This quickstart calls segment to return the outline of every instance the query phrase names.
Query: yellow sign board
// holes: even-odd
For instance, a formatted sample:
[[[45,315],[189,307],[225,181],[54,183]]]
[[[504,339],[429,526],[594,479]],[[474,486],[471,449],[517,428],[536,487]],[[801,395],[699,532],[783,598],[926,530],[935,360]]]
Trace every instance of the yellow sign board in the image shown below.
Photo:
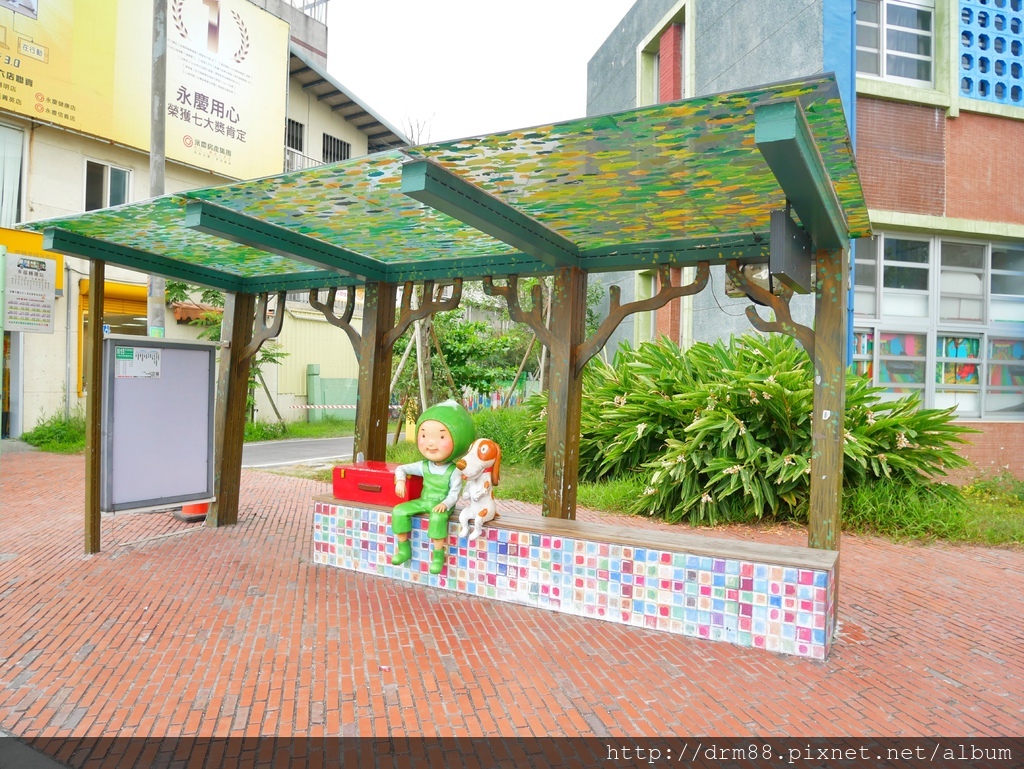
[[[20,255],[56,260],[55,288],[58,293],[63,292],[63,263],[64,255],[56,252],[43,250],[43,235],[39,233],[14,230],[0,227],[0,246],[5,247],[7,252]],[[0,0],[1,4],[7,0]]]
[[[166,157],[234,178],[252,178],[282,171],[288,68],[288,24],[245,0],[167,0]],[[152,46],[152,3],[135,0],[0,0],[0,109],[149,151],[150,137]]]

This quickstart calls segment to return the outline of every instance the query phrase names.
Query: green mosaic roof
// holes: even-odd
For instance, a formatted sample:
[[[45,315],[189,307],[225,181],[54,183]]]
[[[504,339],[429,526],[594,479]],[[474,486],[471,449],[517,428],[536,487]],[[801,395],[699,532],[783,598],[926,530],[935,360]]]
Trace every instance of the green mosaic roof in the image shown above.
[[[504,243],[401,192],[403,164],[426,159],[576,245],[581,268],[597,270],[646,267],[661,260],[682,263],[725,258],[723,248],[733,245],[748,256],[765,253],[770,212],[786,205],[784,192],[755,143],[755,108],[794,100],[800,103],[815,146],[846,221],[844,236],[862,237],[871,231],[835,79],[826,76],[642,108],[620,113],[377,154],[297,172],[172,195],[109,209],[30,223],[24,227],[40,231],[52,228],[92,240],[58,241],[54,248],[202,283],[192,268],[215,272],[239,290],[265,290],[329,284],[340,268],[307,255],[303,261],[270,253],[261,233],[240,240],[244,245],[185,226],[185,205],[203,202],[344,251],[377,266],[385,279],[405,280],[423,276],[547,271],[551,268]]]

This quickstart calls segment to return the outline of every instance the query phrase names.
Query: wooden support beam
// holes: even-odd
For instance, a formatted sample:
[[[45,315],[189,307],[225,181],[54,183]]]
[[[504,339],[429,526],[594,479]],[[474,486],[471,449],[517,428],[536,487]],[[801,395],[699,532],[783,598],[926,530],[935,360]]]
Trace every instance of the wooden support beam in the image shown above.
[[[843,462],[846,369],[848,252],[836,249],[817,251],[814,363],[814,380],[809,527],[809,547],[833,550],[839,550]]]
[[[286,294],[282,292],[277,295],[276,315],[270,320],[269,308],[270,298],[268,294],[260,294],[258,302],[255,294],[226,294],[221,333],[222,343],[215,409],[215,454],[214,493],[216,498],[207,515],[206,525],[215,527],[237,523],[238,513],[242,454],[250,369],[252,361],[264,342],[280,333],[283,322]],[[254,320],[259,320],[259,330],[254,330]]]
[[[586,273],[576,268],[567,267],[556,270],[552,297],[551,328],[558,329],[558,333],[550,335],[550,350],[551,356],[547,414],[547,450],[545,462],[545,494],[542,512],[547,517],[575,519],[578,484],[582,376],[577,373],[577,355],[585,336],[586,292]]]
[[[229,293],[225,297],[221,334],[223,345],[220,354],[215,411],[215,450],[214,494],[216,499],[211,505],[206,518],[206,526],[215,527],[237,523],[242,453],[250,360],[242,354],[252,339],[255,295]]]
[[[668,264],[659,266],[660,288],[659,293],[647,299],[631,302],[624,305],[620,304],[621,289],[615,285],[609,286],[609,313],[593,335],[578,347],[575,374],[579,376],[587,362],[605,345],[613,332],[625,318],[637,312],[657,310],[674,299],[699,293],[706,287],[710,275],[709,264],[701,261],[697,267],[694,281],[686,286],[672,286],[670,268]]]
[[[85,521],[84,551],[87,555],[101,552],[101,513],[100,506],[101,484],[101,414],[103,394],[102,355],[105,264],[102,260],[92,260],[90,264],[89,305],[89,352],[86,362],[86,376],[87,398],[86,406]]]
[[[383,344],[390,349],[412,323],[432,316],[438,312],[452,311],[458,307],[462,297],[462,278],[457,278],[452,282],[453,289],[452,296],[446,300],[441,299],[442,285],[438,286],[437,296],[435,296],[435,282],[431,280],[424,281],[421,305],[414,309],[411,305],[414,285],[412,281],[408,281],[404,284],[401,302],[401,308],[396,325],[386,331],[383,340]]]
[[[373,282],[365,285],[363,317],[359,356],[359,371],[354,446],[354,456],[362,455],[365,460],[383,461],[386,455],[388,418],[393,347],[385,339],[394,326],[396,309],[397,285],[390,283]]]

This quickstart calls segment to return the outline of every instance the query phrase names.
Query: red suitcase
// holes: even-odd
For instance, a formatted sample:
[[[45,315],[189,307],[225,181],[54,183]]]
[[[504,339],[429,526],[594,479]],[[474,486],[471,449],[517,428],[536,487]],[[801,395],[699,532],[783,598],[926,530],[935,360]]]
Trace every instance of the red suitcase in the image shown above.
[[[379,461],[365,461],[360,463],[335,467],[333,471],[333,494],[336,499],[348,502],[393,508],[398,503],[418,498],[422,492],[423,478],[409,475],[406,480],[406,498],[396,497],[394,473],[399,464]]]

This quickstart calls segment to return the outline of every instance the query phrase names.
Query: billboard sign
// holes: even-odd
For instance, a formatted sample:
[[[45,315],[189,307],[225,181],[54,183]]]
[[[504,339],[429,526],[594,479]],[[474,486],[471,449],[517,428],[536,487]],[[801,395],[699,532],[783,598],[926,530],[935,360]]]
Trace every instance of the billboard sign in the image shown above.
[[[282,171],[288,68],[288,24],[245,0],[167,0],[166,157],[235,178],[252,178]],[[148,151],[150,140],[150,92],[152,61],[152,3],[131,0],[0,0],[0,109]]]

